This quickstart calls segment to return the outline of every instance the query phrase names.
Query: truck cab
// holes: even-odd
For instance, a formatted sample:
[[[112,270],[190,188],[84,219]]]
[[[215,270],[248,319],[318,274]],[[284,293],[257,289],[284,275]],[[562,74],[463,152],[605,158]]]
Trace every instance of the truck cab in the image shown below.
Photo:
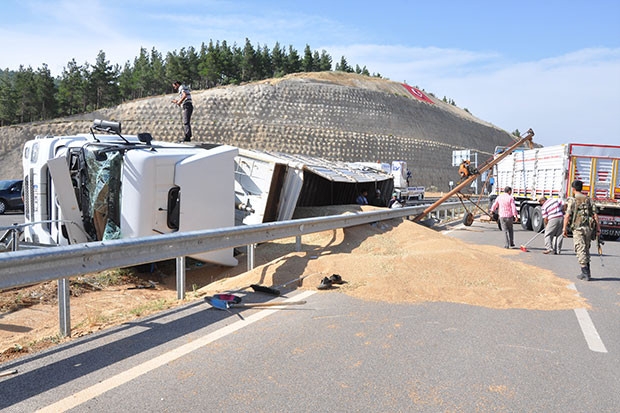
[[[38,136],[24,144],[23,153],[25,223],[29,224],[24,233],[26,242],[47,245],[64,245],[103,240],[140,237],[182,231],[211,229],[234,226],[234,159],[239,149],[225,145],[215,145],[207,147],[152,141],[150,134],[120,135],[120,123],[100,121],[104,128],[94,126],[89,134],[66,136]],[[232,266],[238,264],[231,249],[191,256],[203,261]]]

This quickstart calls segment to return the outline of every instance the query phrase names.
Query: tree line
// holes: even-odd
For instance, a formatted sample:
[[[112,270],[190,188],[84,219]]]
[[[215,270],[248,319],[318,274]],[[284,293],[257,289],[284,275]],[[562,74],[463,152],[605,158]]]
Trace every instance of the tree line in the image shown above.
[[[94,64],[85,63],[81,65],[73,59],[64,67],[60,76],[53,77],[46,63],[35,70],[21,65],[17,71],[0,70],[0,126],[50,119],[93,111],[101,108],[114,106],[126,101],[151,96],[172,93],[171,82],[178,80],[188,85],[195,91],[219,86],[254,81],[283,76],[291,73],[332,71],[332,57],[323,49],[320,53],[306,45],[302,56],[292,46],[284,47],[277,42],[272,49],[258,44],[255,48],[247,38],[244,46],[228,45],[226,41],[203,43],[198,51],[192,46],[167,53],[165,57],[154,48],[150,52],[143,48],[133,62],[127,61],[123,66],[110,64],[103,50],[98,53]],[[361,74],[371,76],[366,67],[351,66],[343,55],[335,65],[334,70]],[[380,73],[371,75],[380,78]]]

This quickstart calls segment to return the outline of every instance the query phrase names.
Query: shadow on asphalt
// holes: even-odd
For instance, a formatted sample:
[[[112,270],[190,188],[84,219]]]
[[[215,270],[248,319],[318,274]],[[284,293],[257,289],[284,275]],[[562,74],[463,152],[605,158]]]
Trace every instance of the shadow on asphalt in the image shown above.
[[[18,369],[18,374],[0,382],[0,410],[11,406],[41,393],[65,384],[73,380],[122,361],[220,321],[233,315],[224,311],[203,311],[212,309],[203,299],[178,308],[133,322],[128,322],[118,327],[103,331],[56,347],[30,357],[26,357],[2,365],[2,370]],[[55,359],[54,355],[59,355],[70,350],[80,353],[43,366],[31,371],[19,371],[20,366],[44,358]],[[141,327],[146,329],[127,337],[90,348],[79,350],[95,341],[104,341],[106,337],[128,331],[135,327]],[[200,310],[170,321],[156,322],[161,318],[192,310]]]

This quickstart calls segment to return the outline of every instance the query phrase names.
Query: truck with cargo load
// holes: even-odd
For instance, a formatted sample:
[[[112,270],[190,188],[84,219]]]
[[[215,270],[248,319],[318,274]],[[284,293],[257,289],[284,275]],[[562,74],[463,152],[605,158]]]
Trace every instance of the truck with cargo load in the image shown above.
[[[541,231],[544,227],[541,208],[538,200],[541,196],[557,198],[564,200],[571,196],[571,182],[576,179],[583,181],[583,191],[588,194],[598,208],[602,236],[607,239],[617,239],[620,235],[620,146],[591,144],[568,143],[559,145],[529,149],[518,149],[495,165],[493,170],[494,183],[490,202],[508,185],[512,188],[522,227],[528,230]]]

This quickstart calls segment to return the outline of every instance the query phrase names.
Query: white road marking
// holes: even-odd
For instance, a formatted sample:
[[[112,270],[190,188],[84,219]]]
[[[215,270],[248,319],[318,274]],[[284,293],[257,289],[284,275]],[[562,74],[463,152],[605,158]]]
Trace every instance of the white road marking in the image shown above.
[[[589,314],[585,308],[578,308],[574,309],[577,319],[581,328],[582,332],[590,350],[596,352],[607,353],[607,350],[595,327]],[[570,284],[568,287],[576,291],[577,291],[575,284]]]
[[[225,336],[237,331],[254,323],[282,309],[284,307],[270,307],[270,309],[262,310],[234,323],[152,359],[91,386],[41,409],[37,412],[64,412],[71,409],[112,389],[120,386],[136,378],[186,355]],[[293,301],[302,300],[316,293],[316,291],[309,290],[284,301]]]
[[[579,309],[574,309],[577,319],[590,350],[596,352],[606,353],[608,352],[597,331],[588,312],[585,308],[577,308]],[[450,230],[441,232],[444,234],[448,234],[464,226],[461,224]],[[575,284],[572,283],[567,287],[577,292]]]

